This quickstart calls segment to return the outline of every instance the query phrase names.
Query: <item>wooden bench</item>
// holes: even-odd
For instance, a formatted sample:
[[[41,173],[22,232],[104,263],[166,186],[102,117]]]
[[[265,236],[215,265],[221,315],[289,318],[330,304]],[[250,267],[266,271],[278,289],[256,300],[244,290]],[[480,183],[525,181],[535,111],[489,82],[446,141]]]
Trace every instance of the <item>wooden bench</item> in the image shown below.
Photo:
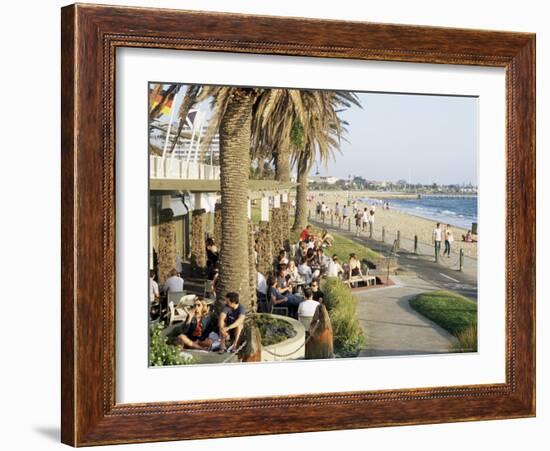
[[[358,284],[363,283],[367,286],[374,285],[376,284],[376,277],[373,275],[357,275],[359,276],[354,276],[349,279],[345,281],[351,288],[353,284]]]

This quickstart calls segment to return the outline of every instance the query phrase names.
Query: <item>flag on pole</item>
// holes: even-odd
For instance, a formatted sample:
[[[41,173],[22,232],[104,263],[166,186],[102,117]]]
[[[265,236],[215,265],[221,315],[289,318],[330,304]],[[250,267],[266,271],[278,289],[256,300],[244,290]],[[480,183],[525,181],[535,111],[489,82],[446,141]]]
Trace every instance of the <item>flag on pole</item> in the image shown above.
[[[166,114],[166,115],[170,114],[172,108],[175,95],[173,92],[168,95],[166,91],[162,91],[155,95],[151,102],[151,110],[154,110],[159,104],[161,105],[160,112],[162,114]]]

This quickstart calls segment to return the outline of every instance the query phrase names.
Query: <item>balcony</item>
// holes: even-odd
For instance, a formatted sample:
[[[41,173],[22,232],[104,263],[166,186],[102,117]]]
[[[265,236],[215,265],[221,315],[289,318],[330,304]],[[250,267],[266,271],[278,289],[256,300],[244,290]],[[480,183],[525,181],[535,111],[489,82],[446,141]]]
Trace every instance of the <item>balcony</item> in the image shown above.
[[[177,158],[164,158],[160,156],[150,156],[150,180],[166,179],[177,180],[219,180],[220,176],[220,167],[202,163],[190,162]]]

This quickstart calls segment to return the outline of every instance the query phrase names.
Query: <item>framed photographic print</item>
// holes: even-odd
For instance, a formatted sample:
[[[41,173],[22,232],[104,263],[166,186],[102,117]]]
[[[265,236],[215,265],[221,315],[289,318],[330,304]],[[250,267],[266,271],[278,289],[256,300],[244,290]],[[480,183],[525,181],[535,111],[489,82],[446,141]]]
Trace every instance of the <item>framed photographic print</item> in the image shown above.
[[[340,429],[534,416],[535,406],[535,38],[533,34],[75,4],[62,9],[62,442],[75,446]]]

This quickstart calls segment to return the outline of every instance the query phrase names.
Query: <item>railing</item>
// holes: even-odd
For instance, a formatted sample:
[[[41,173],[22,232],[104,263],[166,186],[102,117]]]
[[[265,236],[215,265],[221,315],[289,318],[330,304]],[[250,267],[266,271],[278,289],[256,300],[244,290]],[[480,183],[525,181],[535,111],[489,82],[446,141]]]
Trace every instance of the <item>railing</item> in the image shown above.
[[[220,167],[202,163],[190,162],[177,158],[165,158],[158,156],[150,156],[150,179],[180,179],[203,180],[219,180],[220,176]]]
[[[361,224],[361,226],[356,226],[354,218],[350,217],[343,221],[341,216],[337,217],[330,213],[324,214],[317,214],[316,210],[308,210],[308,221],[312,220],[323,226],[329,226],[334,229],[352,233],[357,237],[364,238],[383,243],[393,244],[396,251],[402,250],[411,252],[420,256],[434,258],[435,262],[440,264],[448,268],[455,269],[462,272],[466,263],[464,250],[460,241],[455,241],[451,247],[452,259],[449,253],[449,259],[442,257],[443,247],[436,254],[434,243],[428,243],[420,242],[417,234],[405,237],[400,230],[391,230],[383,225],[380,229],[371,223]],[[477,262],[478,261],[470,256],[468,260]]]

